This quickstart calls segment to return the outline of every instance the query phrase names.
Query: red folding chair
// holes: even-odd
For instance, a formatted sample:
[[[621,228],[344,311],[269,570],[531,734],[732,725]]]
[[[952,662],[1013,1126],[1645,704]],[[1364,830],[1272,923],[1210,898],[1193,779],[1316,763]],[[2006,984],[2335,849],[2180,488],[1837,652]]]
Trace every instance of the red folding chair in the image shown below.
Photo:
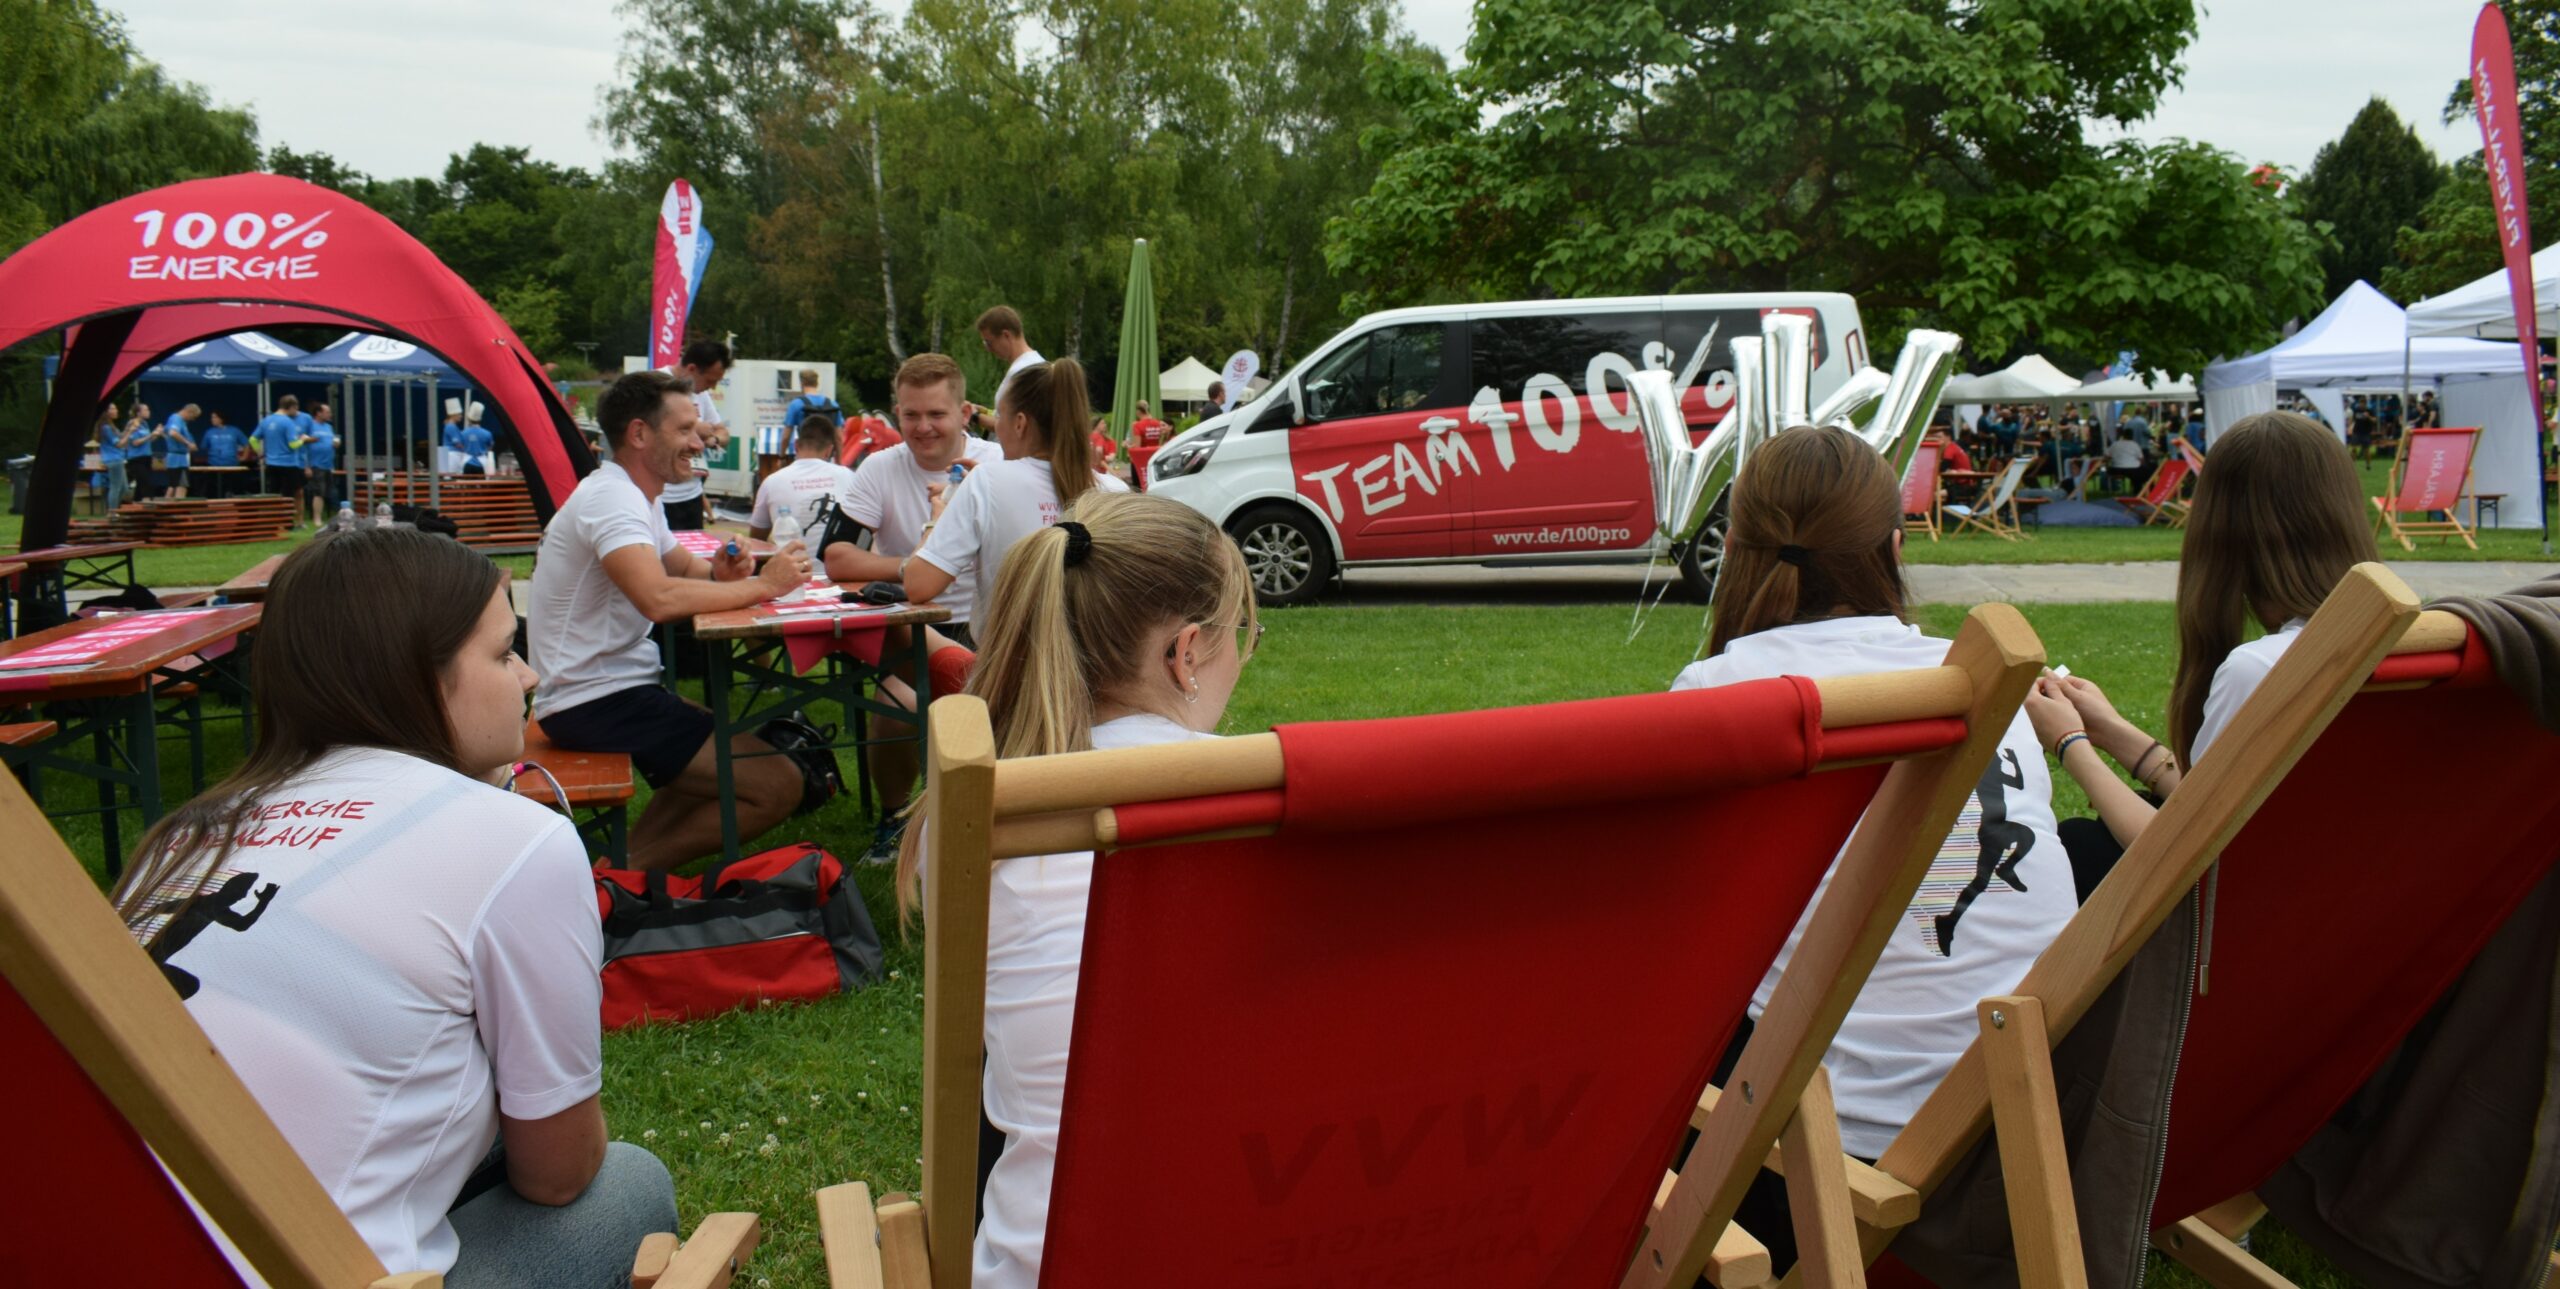
[[[1818,1063],[2036,672],[2042,650],[2012,610],[1978,608],[1942,668],[1814,682],[1792,677],[1708,690],[1427,717],[1287,726],[1269,735],[996,763],[983,704],[965,695],[937,701],[927,800],[927,949],[924,1200],[838,1187],[820,1195],[821,1229],[838,1282],[955,1288],[970,1283],[990,869],[1007,857],[1097,849],[1041,1280],[1044,1285],[1396,1283],[1421,1287],[1687,1285],[1713,1262],[1726,1286],[1766,1279],[1766,1255],[1731,1236],[1729,1214],[1781,1135],[1808,1158],[1838,1158]],[[1735,1022],[1828,868],[1834,873],[1717,1109],[1677,1178],[1663,1175]],[[1812,1244],[1855,1249],[1843,1171],[1810,1166],[1791,1172]],[[1823,1284],[1858,1282],[1851,1256],[1821,1267]]]
[[[270,1289],[435,1289],[442,1277],[428,1272],[388,1273],[188,1013],[173,990],[13,779],[0,774],[0,1048],[7,1051],[6,1095],[24,1111],[12,1126],[12,1159],[0,1172],[0,1206],[9,1236],[0,1242],[0,1284],[241,1286],[245,1283],[186,1203],[191,1194]],[[680,1248],[673,1234],[653,1236],[636,1252],[633,1280],[637,1289],[703,1289],[723,1283],[760,1237],[753,1213],[712,1214]]]
[[[1915,447],[1901,484],[1902,505],[1905,534],[1924,533],[1934,543],[1942,532],[1942,521],[1939,509],[1943,493],[1940,481],[1941,448],[1936,444],[1925,442]]]
[[[2389,476],[2386,496],[2371,498],[2383,528],[2407,550],[2414,551],[2414,536],[2459,537],[2470,549],[2478,549],[2471,525],[2464,524],[2459,509],[2470,492],[2469,484],[2479,431],[2478,427],[2430,427],[2405,430]]]
[[[2173,526],[2182,526],[2189,505],[2180,495],[2194,468],[2189,459],[2181,455],[2169,457],[2157,469],[2152,478],[2138,495],[2120,503],[2126,508],[2143,515],[2145,527],[2166,520]]]
[[[2229,1239],[2260,1211],[2251,1199],[2370,1078],[2560,856],[2560,739],[2535,725],[2520,700],[2490,673],[2484,649],[2451,614],[2416,612],[2415,596],[2379,565],[2362,565],[2342,583],[2212,749],[2012,994],[1984,1001],[1983,1035],[1876,1165],[1927,1199],[1995,1122],[2019,1280],[2029,1285],[2085,1283],[2081,1221],[2150,1240],[2218,1286],[2286,1283]],[[2188,1014],[2177,1045],[2166,1147],[2147,1211],[2075,1211],[2048,1054],[2218,863],[2205,892]],[[2427,1189],[2424,1175],[2387,1196],[2322,1196],[2331,1220],[2353,1225],[2359,1211]],[[2395,766],[2391,787],[2341,809],[2341,786],[2366,782],[2375,763]],[[1892,1240],[1894,1224],[1868,1223],[1861,1234],[1870,1257]],[[2428,1162],[2448,1172],[2480,1163],[2448,1148]],[[2128,1250],[2090,1247],[2085,1266],[2115,1266]],[[2549,1230],[2521,1241],[2547,1253]],[[2429,749],[2425,758],[2405,754],[2413,738]]]

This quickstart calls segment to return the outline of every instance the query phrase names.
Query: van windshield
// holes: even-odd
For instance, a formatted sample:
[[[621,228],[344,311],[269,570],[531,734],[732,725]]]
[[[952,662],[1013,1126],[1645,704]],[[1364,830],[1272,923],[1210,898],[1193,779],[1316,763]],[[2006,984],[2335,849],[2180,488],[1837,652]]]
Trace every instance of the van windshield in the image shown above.
[[[1446,324],[1434,322],[1385,327],[1355,339],[1309,368],[1300,385],[1306,421],[1315,422],[1388,414],[1423,406],[1439,388]]]

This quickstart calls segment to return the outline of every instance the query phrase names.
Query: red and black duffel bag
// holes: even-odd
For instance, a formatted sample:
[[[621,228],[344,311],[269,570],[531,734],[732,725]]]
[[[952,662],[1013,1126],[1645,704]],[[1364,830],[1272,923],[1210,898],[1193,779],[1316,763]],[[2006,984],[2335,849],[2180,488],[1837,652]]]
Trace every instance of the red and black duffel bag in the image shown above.
[[[608,1031],[653,1021],[689,1020],[777,1001],[805,1001],[851,991],[881,972],[882,948],[859,893],[846,879],[842,862],[815,843],[796,843],[714,866],[695,878],[599,868],[596,874],[604,943],[602,1023]]]

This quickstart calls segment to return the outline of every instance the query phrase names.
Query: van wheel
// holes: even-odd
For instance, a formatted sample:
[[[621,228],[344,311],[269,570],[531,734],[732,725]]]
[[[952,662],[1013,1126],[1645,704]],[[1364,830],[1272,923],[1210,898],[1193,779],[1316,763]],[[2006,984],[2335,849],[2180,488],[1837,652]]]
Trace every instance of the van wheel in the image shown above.
[[[1677,552],[1677,564],[1687,591],[1696,603],[1711,604],[1723,560],[1728,518],[1720,506],[1700,528],[1695,536]]]
[[[1270,506],[1250,512],[1232,528],[1251,577],[1259,604],[1267,606],[1292,606],[1313,603],[1335,574],[1335,564],[1330,545],[1321,528],[1299,511],[1287,506]]]

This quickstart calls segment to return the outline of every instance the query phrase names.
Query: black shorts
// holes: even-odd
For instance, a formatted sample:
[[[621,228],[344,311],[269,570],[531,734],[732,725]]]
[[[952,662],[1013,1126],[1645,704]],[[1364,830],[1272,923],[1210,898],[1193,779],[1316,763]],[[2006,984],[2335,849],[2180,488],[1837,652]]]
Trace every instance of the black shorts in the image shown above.
[[[564,749],[624,753],[632,757],[635,768],[653,789],[662,788],[677,777],[712,736],[712,714],[657,685],[643,685],[609,694],[539,719],[545,735]]]
[[[662,501],[661,505],[670,529],[674,531],[696,531],[703,528],[705,516],[703,497],[697,496],[683,501]]]
[[[301,495],[304,477],[303,467],[298,465],[288,466],[271,466],[262,466],[264,487],[269,494],[297,497]]]

